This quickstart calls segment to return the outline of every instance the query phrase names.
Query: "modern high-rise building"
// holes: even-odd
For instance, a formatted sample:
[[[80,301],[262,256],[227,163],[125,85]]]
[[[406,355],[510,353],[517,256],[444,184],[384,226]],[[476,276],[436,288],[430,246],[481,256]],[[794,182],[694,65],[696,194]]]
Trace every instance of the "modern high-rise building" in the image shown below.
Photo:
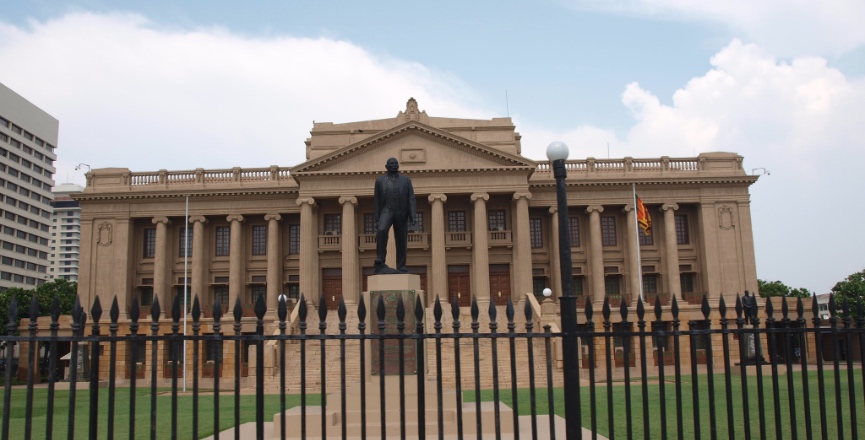
[[[84,189],[82,186],[70,183],[66,183],[57,185],[53,190],[54,195],[51,231],[51,249],[49,275],[50,280],[63,279],[78,282],[78,267],[80,244],[81,208],[79,202],[73,199],[72,195],[82,193]]]
[[[0,203],[0,282],[0,291],[12,287],[32,288],[49,280],[50,226],[52,214],[52,193],[56,144],[58,139],[59,121],[4,85],[0,83]]]

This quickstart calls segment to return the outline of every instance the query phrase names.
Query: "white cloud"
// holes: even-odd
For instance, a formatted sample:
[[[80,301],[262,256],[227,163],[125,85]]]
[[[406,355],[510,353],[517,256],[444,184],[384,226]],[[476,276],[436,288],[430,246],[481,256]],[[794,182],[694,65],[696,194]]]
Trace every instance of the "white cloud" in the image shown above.
[[[248,38],[217,28],[190,30],[162,29],[137,14],[74,14],[46,22],[29,22],[25,27],[0,22],[0,59],[5,60],[0,81],[61,120],[57,181],[83,182],[83,176],[71,168],[81,161],[93,167],[129,167],[136,171],[164,168],[180,169],[293,165],[305,160],[304,140],[309,134],[313,117],[336,122],[392,117],[414,96],[428,113],[467,117],[484,115],[463,103],[472,100],[472,93],[453,76],[410,62],[377,56],[347,41],[286,37]]]
[[[667,19],[698,20],[721,23],[780,56],[795,56],[804,54],[836,56],[865,44],[865,28],[861,22],[865,14],[865,3],[860,0],[731,0],[718,1],[686,0],[574,0],[573,4],[579,8],[583,8]]]
[[[623,139],[617,139],[614,133],[593,127],[585,127],[562,133],[551,133],[529,127],[523,130],[526,139],[564,139],[577,151],[585,150],[581,142],[588,142],[596,157],[604,157],[596,147],[599,139],[611,140],[614,157],[689,156],[707,151],[733,151],[745,156],[745,171],[764,166],[772,172],[751,187],[753,224],[758,264],[758,276],[825,292],[837,281],[865,266],[861,251],[865,241],[865,229],[861,225],[865,210],[860,195],[865,182],[861,168],[865,156],[865,80],[848,78],[835,69],[829,68],[823,58],[796,58],[789,62],[779,61],[757,47],[735,40],[711,58],[712,69],[703,75],[692,79],[674,94],[671,105],[663,105],[657,97],[636,83],[626,85],[621,101],[633,114],[635,122]],[[544,157],[537,146],[531,157]]]

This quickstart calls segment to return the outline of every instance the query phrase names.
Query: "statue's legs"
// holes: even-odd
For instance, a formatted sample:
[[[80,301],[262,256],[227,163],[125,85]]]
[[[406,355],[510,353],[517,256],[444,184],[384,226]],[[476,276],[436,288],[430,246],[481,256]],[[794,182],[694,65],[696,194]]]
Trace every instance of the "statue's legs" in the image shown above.
[[[395,243],[396,245],[396,256],[397,270],[403,273],[407,273],[407,245],[408,223],[408,216],[396,216],[393,222]]]
[[[377,251],[375,263],[376,268],[385,267],[389,231],[394,222],[394,217],[392,213],[385,208],[381,214],[380,214],[378,223],[376,227],[376,249]]]

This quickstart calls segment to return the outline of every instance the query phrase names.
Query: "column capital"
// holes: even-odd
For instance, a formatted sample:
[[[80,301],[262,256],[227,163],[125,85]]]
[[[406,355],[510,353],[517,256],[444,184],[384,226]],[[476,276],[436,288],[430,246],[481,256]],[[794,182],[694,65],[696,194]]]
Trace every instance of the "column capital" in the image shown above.
[[[586,208],[586,212],[590,214],[593,212],[597,212],[600,213],[604,212],[604,207],[600,205],[590,205]]]
[[[231,222],[236,222],[234,221],[240,222],[244,221],[244,217],[240,214],[231,214],[226,217],[226,221]]]
[[[269,221],[273,220],[279,222],[277,221],[281,221],[282,218],[280,214],[268,214],[264,216],[265,221]]]
[[[516,200],[521,200],[519,199],[524,198],[529,201],[532,197],[532,193],[528,192],[515,192],[513,195],[513,199]]]
[[[672,210],[674,211],[679,209],[679,205],[675,203],[666,203],[661,206],[661,210],[663,211]]]
[[[557,214],[558,208],[554,206],[550,207],[549,206],[548,212],[552,215],[553,215]]]
[[[207,222],[207,218],[204,216],[190,216],[189,219],[189,223],[195,224],[194,223],[198,222],[202,223],[202,224]]]
[[[447,200],[447,195],[441,193],[437,193],[435,194],[431,194],[428,196],[428,200],[431,204],[437,200],[442,201],[440,202],[445,203]]]
[[[471,202],[475,202],[481,199],[484,201],[488,201],[489,199],[489,194],[487,193],[473,193],[470,197]]]
[[[622,208],[622,212],[626,213],[632,211],[634,206],[632,203],[631,204],[627,204]]]
[[[339,198],[339,201],[340,205],[345,205],[343,204],[349,203],[353,205],[357,205],[358,201],[356,197],[352,196],[343,196]]]
[[[152,219],[152,223],[157,225],[161,223],[167,225],[171,223],[169,219],[166,217],[155,217]]]
[[[311,206],[315,206],[316,202],[314,198],[308,197],[310,198],[298,198],[295,203],[299,206],[306,204],[308,204]]]

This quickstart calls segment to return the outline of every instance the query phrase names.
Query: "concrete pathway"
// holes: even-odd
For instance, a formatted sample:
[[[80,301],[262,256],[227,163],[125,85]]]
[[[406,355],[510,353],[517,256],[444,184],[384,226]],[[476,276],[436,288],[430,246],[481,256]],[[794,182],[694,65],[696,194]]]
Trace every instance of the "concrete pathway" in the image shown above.
[[[537,420],[538,440],[549,440],[553,438],[550,433],[548,416],[538,416]],[[520,428],[520,438],[525,439],[532,439],[531,416],[522,416],[519,418]],[[249,422],[240,426],[240,439],[256,439],[255,422]],[[565,438],[565,419],[559,416],[555,417],[555,438],[561,439]],[[278,434],[274,437],[273,428],[274,424],[271,422],[264,422],[264,438],[269,440],[278,438]],[[468,433],[473,430],[473,426],[466,424],[464,428],[465,433],[462,439],[469,440],[476,440],[476,436],[474,432]],[[234,427],[220,433],[219,439],[234,439]],[[583,427],[583,439],[591,439],[591,431]],[[458,436],[452,435],[443,437],[447,440],[456,440]],[[495,439],[494,433],[481,437],[485,439]],[[393,435],[389,435],[388,438],[399,438],[399,433]],[[438,436],[427,436],[429,440],[438,439]],[[606,437],[600,436],[596,437],[600,440],[607,440]],[[359,439],[358,436],[350,436],[349,439]],[[327,438],[340,438],[338,434]],[[211,436],[203,440],[211,440],[215,438]],[[375,436],[368,436],[369,439],[380,438]]]

